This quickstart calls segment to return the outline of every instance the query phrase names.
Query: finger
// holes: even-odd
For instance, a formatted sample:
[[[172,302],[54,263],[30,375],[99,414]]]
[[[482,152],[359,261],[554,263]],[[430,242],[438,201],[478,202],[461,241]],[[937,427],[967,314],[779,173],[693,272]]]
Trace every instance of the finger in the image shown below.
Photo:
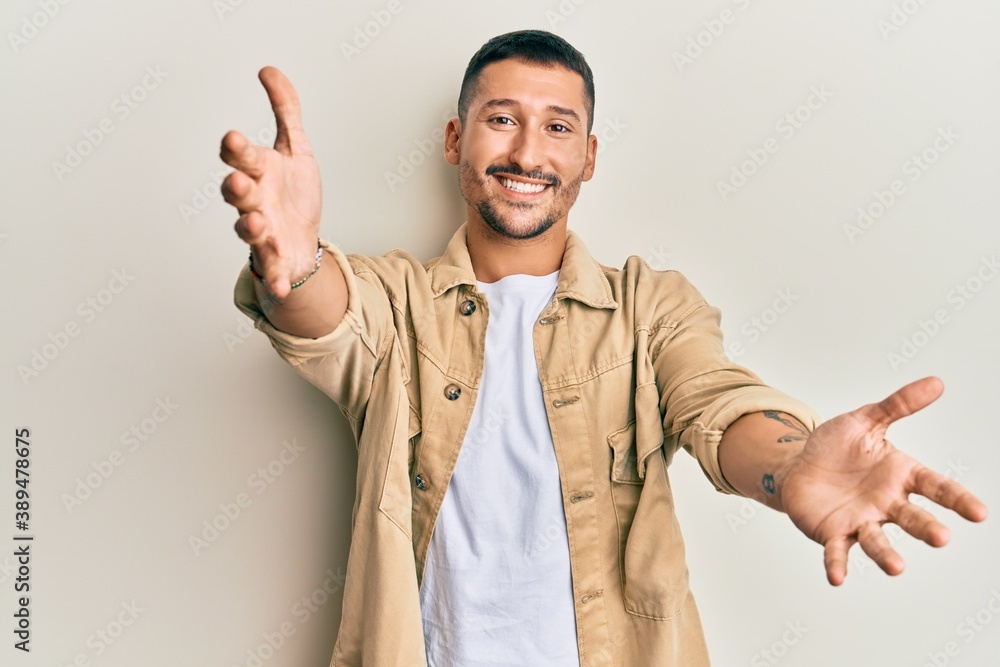
[[[258,76],[266,91],[276,119],[276,136],[274,148],[287,155],[311,154],[311,150],[302,125],[300,102],[295,89],[289,80],[277,68],[266,66],[260,70]]]
[[[877,424],[886,427],[894,421],[919,411],[937,399],[943,393],[943,383],[936,377],[930,376],[905,385],[880,402],[862,407],[862,411]]]
[[[845,578],[847,573],[848,554],[849,550],[857,540],[851,536],[834,538],[828,540],[824,547],[824,561],[828,582],[835,587],[841,585]]]
[[[259,211],[250,211],[240,216],[234,226],[237,235],[254,249],[258,251],[265,246],[270,236],[270,227],[266,218]]]
[[[281,271],[276,261],[272,261],[266,264],[263,271],[258,269],[265,279],[268,292],[280,303],[284,300],[291,291],[291,285],[285,273]],[[273,248],[260,252],[262,253],[270,251],[273,258]]]
[[[271,292],[277,300],[282,301],[286,298],[291,291],[291,286],[289,280],[282,275],[278,275],[276,274],[272,281],[268,281],[268,286]]]
[[[887,514],[891,520],[909,534],[923,541],[929,545],[936,547],[944,546],[948,542],[950,535],[948,528],[929,512],[908,501],[903,501],[898,508],[892,510]]]
[[[986,519],[987,511],[985,504],[958,482],[928,468],[921,466],[914,470],[912,474],[911,483],[907,485],[907,491],[921,495],[938,504],[954,511],[967,520],[978,522]]]
[[[900,555],[893,549],[889,540],[878,523],[870,522],[862,525],[858,532],[858,542],[863,550],[883,571],[892,576],[900,574],[904,568],[904,562]]]
[[[220,187],[221,192],[225,201],[235,207],[242,214],[252,210],[256,210],[260,208],[262,201],[262,194],[260,189],[252,178],[240,171],[234,171],[225,178]]]
[[[259,148],[247,139],[244,135],[237,131],[231,129],[223,138],[220,149],[220,158],[227,164],[243,172],[255,179],[263,175],[264,168],[264,159]]]
[[[279,245],[270,233],[270,228],[265,217],[257,211],[251,211],[239,218],[234,226],[238,234],[242,239],[250,244],[254,270],[264,278],[268,292],[280,303],[291,291],[290,283],[286,276],[282,273],[274,257],[281,254]]]

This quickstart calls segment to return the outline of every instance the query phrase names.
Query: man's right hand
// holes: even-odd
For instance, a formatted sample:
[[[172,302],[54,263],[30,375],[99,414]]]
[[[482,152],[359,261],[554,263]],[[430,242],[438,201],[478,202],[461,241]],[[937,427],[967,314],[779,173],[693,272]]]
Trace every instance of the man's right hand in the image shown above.
[[[321,212],[321,181],[319,171],[303,129],[298,95],[288,79],[276,68],[265,67],[257,74],[267,93],[276,118],[277,132],[273,149],[253,144],[238,131],[230,131],[223,137],[220,154],[223,161],[236,168],[222,183],[221,190],[226,201],[239,210],[240,216],[235,225],[236,233],[251,246],[254,270],[265,279],[267,288],[254,279],[254,295],[267,320],[279,330],[300,337],[319,338],[333,331],[340,323],[347,309],[348,295],[346,275],[328,249],[318,271],[293,292],[290,285],[310,275],[316,265]]]
[[[266,91],[276,118],[276,137],[273,148],[255,145],[239,132],[232,129],[222,138],[220,156],[223,161],[236,169],[220,185],[224,199],[238,210],[240,216],[234,226],[237,234],[250,245],[254,268],[266,281],[270,294],[280,302],[291,293],[291,284],[310,274],[315,265],[321,213],[321,180],[318,167],[303,129],[298,96],[290,81],[276,68],[268,66],[261,69],[258,76]]]

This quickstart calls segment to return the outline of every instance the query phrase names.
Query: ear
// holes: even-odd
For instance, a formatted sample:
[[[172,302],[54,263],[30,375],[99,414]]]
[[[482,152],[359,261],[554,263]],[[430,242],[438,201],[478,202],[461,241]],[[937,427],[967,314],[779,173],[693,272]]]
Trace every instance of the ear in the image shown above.
[[[460,162],[460,148],[461,122],[458,117],[452,117],[448,122],[445,129],[444,156],[446,160],[449,164],[457,166]]]
[[[594,173],[595,167],[598,142],[596,135],[592,134],[588,137],[587,146],[587,156],[582,181],[589,181],[592,177]]]

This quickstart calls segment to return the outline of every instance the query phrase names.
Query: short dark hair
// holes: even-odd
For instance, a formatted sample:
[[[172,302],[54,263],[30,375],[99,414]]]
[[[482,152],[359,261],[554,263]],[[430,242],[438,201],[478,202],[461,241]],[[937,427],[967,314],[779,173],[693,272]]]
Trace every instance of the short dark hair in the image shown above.
[[[593,74],[583,55],[565,40],[550,32],[539,30],[520,30],[496,36],[483,45],[469,62],[463,79],[458,102],[458,114],[461,121],[465,123],[469,106],[477,91],[480,73],[488,64],[507,59],[514,59],[545,66],[562,66],[577,73],[583,78],[587,119],[587,133],[590,134],[593,126],[593,113],[595,96]]]

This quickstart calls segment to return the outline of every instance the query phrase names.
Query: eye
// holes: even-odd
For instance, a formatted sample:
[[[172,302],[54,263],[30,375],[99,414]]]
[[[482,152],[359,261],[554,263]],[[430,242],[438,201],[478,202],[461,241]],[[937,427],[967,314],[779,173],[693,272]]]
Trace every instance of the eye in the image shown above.
[[[504,116],[500,116],[489,119],[490,124],[491,123],[499,124],[503,125],[508,124],[513,124],[513,120],[511,118]]]
[[[556,129],[557,132],[560,133],[570,132],[572,130],[566,126],[558,123],[550,125],[550,128]]]

